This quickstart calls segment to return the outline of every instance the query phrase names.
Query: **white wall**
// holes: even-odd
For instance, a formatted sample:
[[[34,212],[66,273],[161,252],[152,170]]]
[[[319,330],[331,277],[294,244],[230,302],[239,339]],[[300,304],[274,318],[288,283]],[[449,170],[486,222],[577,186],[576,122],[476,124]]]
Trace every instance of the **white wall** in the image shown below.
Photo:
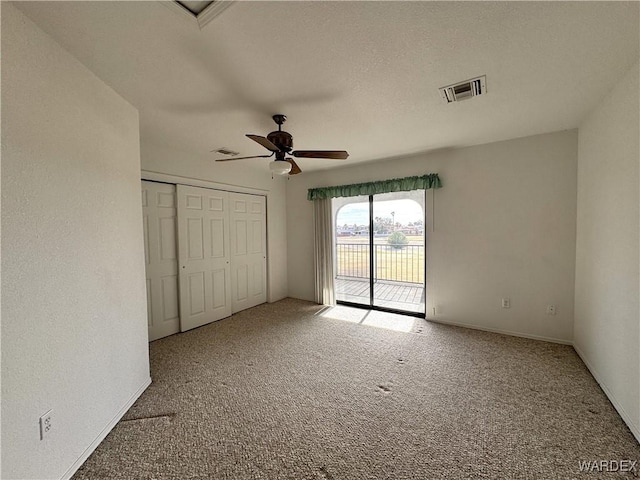
[[[269,290],[268,301],[273,303],[288,296],[287,273],[286,185],[288,179],[280,177],[272,178],[268,168],[269,159],[260,159],[242,160],[235,162],[215,162],[214,158],[219,158],[220,154],[199,155],[148,142],[142,139],[141,150],[141,164],[144,172],[155,172],[177,178],[180,183],[191,184],[241,192],[262,194],[267,196],[267,231],[268,253],[267,261]],[[262,169],[251,168],[250,162],[260,162],[264,165]]]
[[[435,230],[427,232],[427,312],[429,319],[566,342],[572,341],[574,288],[577,132],[573,130],[459,149],[453,149],[359,166],[303,174],[289,181],[287,191],[289,246],[289,295],[313,301],[313,208],[306,198],[307,188],[361,182],[439,172],[444,187],[435,192]],[[545,315],[547,304],[556,304],[557,316]],[[511,299],[511,309],[500,308],[503,296]]]
[[[635,65],[584,120],[579,129],[576,276],[574,346],[640,442],[640,310],[639,306],[640,284],[640,237],[639,233],[640,203],[639,190],[640,178],[639,118],[640,100],[639,66]]]
[[[150,382],[148,356],[143,240],[141,216],[138,117],[135,110],[6,1],[2,3],[2,328],[2,478],[43,479],[70,475],[75,467]],[[48,410],[53,408],[53,430],[45,440],[39,441],[38,418]]]

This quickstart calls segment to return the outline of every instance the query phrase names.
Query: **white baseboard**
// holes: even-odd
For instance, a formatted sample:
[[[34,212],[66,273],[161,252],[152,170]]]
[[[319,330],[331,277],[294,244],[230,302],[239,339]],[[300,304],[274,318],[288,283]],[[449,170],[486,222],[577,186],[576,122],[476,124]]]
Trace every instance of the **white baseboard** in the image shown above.
[[[561,339],[530,334],[525,333],[479,326],[478,325],[447,321],[431,318],[426,318],[427,321],[448,325],[457,326],[477,330],[484,331],[512,336],[525,338],[573,346],[572,341]]]
[[[144,383],[130,398],[125,404],[105,427],[96,438],[66,472],[65,472],[61,478],[65,480],[70,479],[110,432],[134,403],[152,382],[150,377]]]
[[[597,382],[624,421],[627,425],[638,442],[640,443],[640,426],[636,424],[634,420],[619,403],[611,391],[603,381],[601,376],[592,364],[588,360],[584,354],[574,342],[573,348],[587,367],[591,374]]]

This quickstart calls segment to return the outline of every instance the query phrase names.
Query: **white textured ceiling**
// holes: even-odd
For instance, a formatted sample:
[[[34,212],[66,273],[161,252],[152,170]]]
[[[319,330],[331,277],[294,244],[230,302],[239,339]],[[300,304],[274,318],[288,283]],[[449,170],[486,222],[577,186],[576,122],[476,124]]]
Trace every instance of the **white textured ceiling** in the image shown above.
[[[142,139],[202,154],[223,146],[246,155],[269,153],[243,136],[246,132],[264,135],[275,128],[270,115],[283,112],[289,117],[284,129],[293,134],[297,149],[347,149],[351,155],[347,161],[299,159],[304,171],[443,148],[458,147],[578,127],[580,120],[639,58],[639,2],[627,2],[237,2],[201,30],[158,2],[16,2],[21,10],[139,110]],[[480,75],[486,75],[488,94],[460,103],[444,104],[437,88]]]

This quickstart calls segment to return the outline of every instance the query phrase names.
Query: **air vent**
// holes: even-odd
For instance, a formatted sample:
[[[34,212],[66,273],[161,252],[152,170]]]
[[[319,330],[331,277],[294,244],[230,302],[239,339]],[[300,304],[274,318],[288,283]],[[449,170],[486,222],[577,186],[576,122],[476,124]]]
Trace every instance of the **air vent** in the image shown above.
[[[223,155],[231,156],[235,156],[239,155],[239,152],[233,151],[223,147],[214,151],[216,152]]]
[[[486,76],[482,76],[476,78],[445,87],[439,89],[441,96],[446,103],[450,103],[468,99],[478,95],[486,94]]]

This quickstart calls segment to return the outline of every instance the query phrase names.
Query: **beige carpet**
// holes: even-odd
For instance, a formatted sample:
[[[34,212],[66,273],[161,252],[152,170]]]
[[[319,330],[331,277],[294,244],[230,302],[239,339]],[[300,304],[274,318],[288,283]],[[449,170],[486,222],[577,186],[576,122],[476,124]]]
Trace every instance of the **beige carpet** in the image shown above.
[[[416,318],[413,333],[402,333],[319,316],[320,306],[289,299],[274,304],[259,306],[210,325],[151,343],[152,384],[73,478],[77,479],[322,479],[521,479],[638,478],[640,471],[617,473],[581,473],[579,461],[640,461],[640,447],[571,347],[430,323]]]

